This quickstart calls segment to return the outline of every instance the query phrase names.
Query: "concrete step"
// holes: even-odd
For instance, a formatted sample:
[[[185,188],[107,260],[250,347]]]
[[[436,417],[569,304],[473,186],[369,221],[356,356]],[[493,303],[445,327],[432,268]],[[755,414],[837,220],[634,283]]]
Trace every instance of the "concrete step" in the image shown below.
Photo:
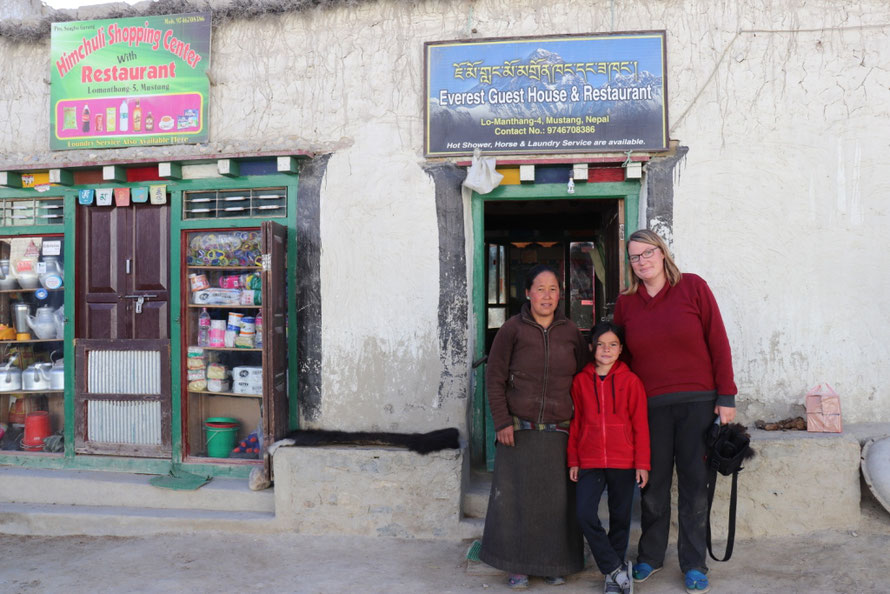
[[[154,487],[147,481],[155,475],[134,474],[102,471],[34,469],[6,466],[0,468],[0,503],[15,503],[37,505],[51,505],[117,507],[137,507],[145,509],[195,510],[229,512],[250,512],[275,514],[274,490],[250,491],[246,479],[214,478],[196,490],[173,490]]]
[[[488,472],[473,470],[470,475],[469,485],[463,495],[462,509],[464,517],[461,521],[460,532],[463,538],[481,538],[484,527],[484,519],[486,515],[491,486],[492,473]],[[636,542],[640,534],[640,515],[639,490],[635,490],[630,536],[632,542]],[[604,525],[608,527],[608,494],[604,491],[598,510],[599,517]],[[672,521],[671,542],[676,542],[676,517]]]
[[[492,473],[473,470],[470,474],[468,487],[463,496],[462,510],[465,518],[477,518],[484,519],[487,511],[488,502],[491,486]]]
[[[12,503],[0,503],[0,533],[19,535],[64,536],[77,535],[130,537],[166,534],[212,533],[224,532],[228,533],[259,534],[280,532],[279,523],[275,521],[274,513],[260,512],[139,508],[135,507],[91,506]]]
[[[458,537],[463,540],[470,539],[481,539],[484,531],[484,518],[471,518],[465,517],[459,521]]]

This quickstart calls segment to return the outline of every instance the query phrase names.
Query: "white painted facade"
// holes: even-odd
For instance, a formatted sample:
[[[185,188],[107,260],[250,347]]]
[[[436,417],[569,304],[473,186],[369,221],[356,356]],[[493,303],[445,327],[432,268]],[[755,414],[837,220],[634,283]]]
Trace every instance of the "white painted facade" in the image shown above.
[[[890,226],[890,180],[880,172],[890,133],[890,71],[884,66],[890,51],[890,4],[867,0],[853,6],[838,2],[669,0],[654,2],[604,1],[430,1],[409,3],[391,0],[218,22],[214,28],[211,64],[210,139],[208,145],[51,153],[49,149],[49,37],[23,41],[0,35],[0,170],[16,170],[105,160],[168,159],[201,154],[304,151],[331,154],[320,197],[322,331],[321,410],[315,425],[328,428],[420,431],[465,424],[471,393],[472,319],[455,321],[467,326],[466,378],[444,393],[440,389],[438,230],[432,178],[423,170],[423,42],[447,39],[666,29],[671,138],[689,150],[674,172],[672,246],[681,269],[700,274],[710,283],[722,308],[732,345],[742,421],[801,414],[804,393],[815,383],[830,382],[841,395],[845,421],[890,421],[890,351],[886,319],[890,314],[890,282],[882,231]],[[472,262],[472,230],[467,218],[467,261]],[[95,7],[85,19],[105,16]]]

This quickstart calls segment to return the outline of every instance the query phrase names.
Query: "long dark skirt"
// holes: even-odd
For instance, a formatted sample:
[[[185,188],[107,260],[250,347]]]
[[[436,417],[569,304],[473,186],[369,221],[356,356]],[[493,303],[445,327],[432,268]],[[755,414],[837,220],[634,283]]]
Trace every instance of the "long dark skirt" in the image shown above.
[[[508,447],[498,444],[491,490],[479,560],[506,572],[542,576],[563,576],[581,571],[584,565],[582,535],[576,519],[574,486],[569,479],[566,458],[567,435],[562,432],[523,430],[514,432],[516,446]]]

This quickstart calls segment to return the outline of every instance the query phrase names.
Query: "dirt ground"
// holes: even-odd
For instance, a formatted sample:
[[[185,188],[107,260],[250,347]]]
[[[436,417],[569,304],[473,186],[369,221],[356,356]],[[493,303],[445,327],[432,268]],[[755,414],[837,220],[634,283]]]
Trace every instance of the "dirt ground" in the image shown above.
[[[187,592],[241,592],[258,591],[313,593],[399,593],[508,592],[502,576],[475,566],[468,570],[465,555],[471,542],[298,535],[249,536],[226,534],[204,534],[135,538],[64,537],[60,538],[0,536],[0,593]],[[863,493],[863,514],[860,529],[854,532],[825,532],[801,537],[737,542],[731,562],[711,564],[712,592],[747,594],[754,592],[833,593],[881,593],[890,591],[890,515],[867,493]],[[665,569],[634,589],[637,594],[683,593],[682,577],[676,565],[676,551],[670,551]],[[554,588],[533,577],[530,590],[563,594],[602,590],[602,578],[591,569],[569,578],[568,584]]]

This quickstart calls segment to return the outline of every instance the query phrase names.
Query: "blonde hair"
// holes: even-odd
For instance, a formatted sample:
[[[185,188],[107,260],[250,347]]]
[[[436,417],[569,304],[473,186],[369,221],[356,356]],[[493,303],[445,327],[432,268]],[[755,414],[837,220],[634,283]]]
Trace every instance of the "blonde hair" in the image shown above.
[[[631,242],[643,243],[659,248],[664,256],[664,268],[667,280],[671,286],[676,286],[680,281],[682,274],[673,259],[664,240],[659,235],[652,231],[647,229],[640,229],[631,234],[626,243],[626,250]],[[631,269],[630,284],[621,294],[630,295],[637,293],[641,281]]]

